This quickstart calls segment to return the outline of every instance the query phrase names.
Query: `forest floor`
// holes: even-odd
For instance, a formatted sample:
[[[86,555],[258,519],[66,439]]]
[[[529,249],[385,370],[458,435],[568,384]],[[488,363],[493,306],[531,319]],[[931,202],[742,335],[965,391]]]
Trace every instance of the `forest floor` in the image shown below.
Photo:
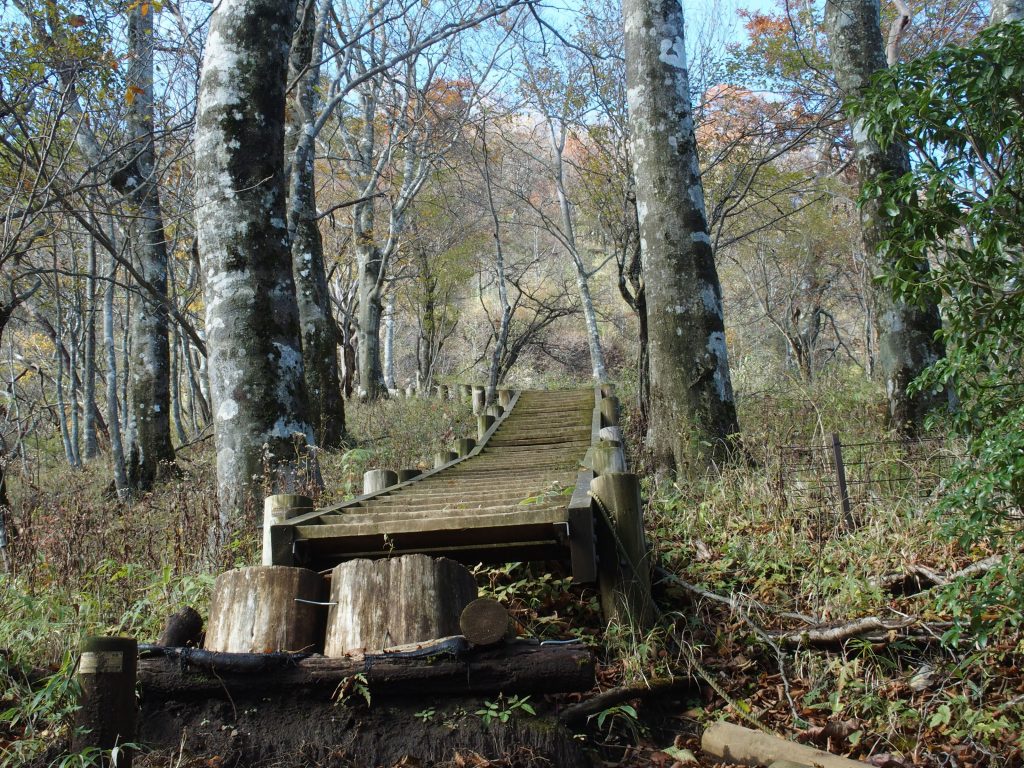
[[[723,718],[744,726],[759,723],[773,732],[884,768],[1010,768],[1024,764],[1024,644],[1019,633],[999,627],[1000,608],[969,627],[962,623],[964,595],[985,582],[987,558],[1007,551],[999,540],[966,551],[941,534],[931,510],[957,446],[942,439],[904,446],[883,431],[878,392],[846,381],[823,381],[809,388],[797,384],[740,399],[746,449],[755,461],[720,468],[688,483],[647,482],[646,526],[657,557],[655,593],[664,616],[658,627],[642,637],[602,623],[594,591],[539,563],[478,570],[481,590],[508,604],[522,634],[546,638],[581,637],[599,657],[597,689],[586,694],[530,699],[539,715],[620,687],[625,695],[575,725],[596,764],[631,766],[715,765],[716,760],[699,749],[703,727]],[[9,466],[14,570],[0,579],[0,766],[88,764],[52,750],[68,738],[77,642],[86,633],[123,633],[152,641],[168,615],[184,603],[204,611],[215,574],[257,559],[257,512],[217,535],[212,452],[207,438],[179,452],[180,475],[144,498],[123,504],[108,497],[109,469],[100,462],[81,471],[60,467],[45,445]],[[368,467],[413,465],[473,428],[466,406],[424,399],[350,407],[351,447],[321,456],[327,486],[322,504],[351,495]],[[851,506],[845,513],[834,492],[833,432],[846,448]],[[530,762],[511,749],[505,754],[453,753],[450,763],[457,766],[520,765]],[[135,762],[145,766],[217,766],[218,755],[149,754]],[[529,711],[507,700],[497,702],[517,719],[531,718]],[[975,563],[982,567],[945,586],[947,579]],[[632,455],[633,467],[644,469],[644,456]],[[1019,616],[1020,605],[1001,609]]]

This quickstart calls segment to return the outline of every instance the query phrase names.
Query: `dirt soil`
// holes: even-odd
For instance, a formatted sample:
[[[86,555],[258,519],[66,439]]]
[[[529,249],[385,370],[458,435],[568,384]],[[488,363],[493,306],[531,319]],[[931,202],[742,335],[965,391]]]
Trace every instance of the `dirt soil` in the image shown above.
[[[357,693],[348,694],[340,704],[325,696],[275,694],[271,696],[250,698],[178,700],[148,697],[142,701],[139,741],[161,753],[179,753],[182,765],[282,768],[320,766],[336,768],[447,765],[558,766],[562,768],[584,768],[591,765],[580,744],[552,715],[539,710],[537,716],[511,716],[506,724],[493,719],[489,723],[476,712],[484,707],[484,699],[416,697],[413,702],[374,697],[370,708]]]

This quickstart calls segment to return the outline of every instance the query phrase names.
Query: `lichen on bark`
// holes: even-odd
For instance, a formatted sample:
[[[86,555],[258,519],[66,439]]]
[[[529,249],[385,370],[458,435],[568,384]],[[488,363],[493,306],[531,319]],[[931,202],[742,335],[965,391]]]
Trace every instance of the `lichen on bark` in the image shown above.
[[[266,478],[269,493],[293,491],[300,481],[296,439],[312,445],[314,438],[308,417],[298,311],[285,212],[284,113],[287,62],[296,3],[273,0],[222,0],[212,13],[200,89],[196,139],[197,226],[206,302],[206,328],[222,523],[255,502]]]
[[[645,286],[649,344],[651,403],[648,444],[658,465],[683,471],[701,471],[706,464],[727,454],[738,427],[727,356],[721,290],[710,244],[690,101],[683,29],[683,12],[678,0],[624,0],[627,97]]]

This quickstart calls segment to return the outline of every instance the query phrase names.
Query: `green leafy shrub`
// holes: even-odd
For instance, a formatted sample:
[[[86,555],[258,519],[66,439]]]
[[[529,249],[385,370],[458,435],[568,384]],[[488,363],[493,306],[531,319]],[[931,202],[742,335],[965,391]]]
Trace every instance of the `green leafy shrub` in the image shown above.
[[[959,397],[961,407],[952,417],[952,429],[968,438],[969,456],[952,474],[938,511],[948,532],[965,547],[986,551],[998,547],[1017,553],[969,591],[956,584],[946,593],[946,604],[959,618],[950,640],[968,626],[983,643],[988,633],[1022,625],[1024,590],[1018,555],[1024,540],[1024,366],[1024,121],[1024,24],[1002,24],[987,30],[968,46],[951,46],[881,74],[856,110],[864,128],[885,147],[900,141],[909,145],[915,158],[913,170],[900,178],[885,178],[862,189],[862,201],[877,200],[894,218],[891,239],[882,245],[885,257],[895,265],[885,279],[896,293],[914,301],[941,299],[947,356],[930,367],[913,385],[919,390],[950,385]],[[914,279],[915,263],[930,255],[937,263],[928,280]]]

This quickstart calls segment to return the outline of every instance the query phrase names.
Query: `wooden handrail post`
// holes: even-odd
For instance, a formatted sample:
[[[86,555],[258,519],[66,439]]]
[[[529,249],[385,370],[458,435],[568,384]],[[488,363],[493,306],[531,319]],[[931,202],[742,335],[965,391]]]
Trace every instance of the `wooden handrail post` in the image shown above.
[[[293,517],[312,511],[314,507],[313,500],[305,496],[294,494],[276,494],[265,498],[264,507],[262,565],[274,565],[274,555],[271,527],[280,524]]]
[[[363,483],[363,495],[379,492],[398,483],[398,477],[397,473],[391,470],[383,469],[375,469],[364,472]]]
[[[458,454],[453,451],[441,451],[434,454],[434,468],[437,469],[442,467],[458,458]]]
[[[106,764],[112,768],[131,768],[133,757],[130,749],[121,749],[121,745],[135,740],[138,715],[135,691],[137,671],[138,646],[135,638],[121,637],[87,637],[82,642],[78,678],[81,691],[80,708],[76,714],[72,750],[78,752],[90,747],[106,750],[117,749],[117,755]]]
[[[651,594],[651,565],[643,527],[640,483],[638,475],[622,472],[610,472],[594,478],[591,485],[591,494],[597,504],[606,510],[611,521],[604,520],[604,514],[599,512],[598,525],[606,529],[609,521],[614,530],[604,530],[599,539],[603,542],[600,553],[599,586],[603,611],[606,619],[615,619],[642,631],[649,629],[655,621],[654,603]]]
[[[453,447],[459,458],[467,457],[476,445],[476,440],[469,438],[460,438],[454,442]]]
[[[599,406],[601,414],[601,427],[608,427],[619,426],[620,413],[619,400],[616,396],[609,396],[601,399]]]

